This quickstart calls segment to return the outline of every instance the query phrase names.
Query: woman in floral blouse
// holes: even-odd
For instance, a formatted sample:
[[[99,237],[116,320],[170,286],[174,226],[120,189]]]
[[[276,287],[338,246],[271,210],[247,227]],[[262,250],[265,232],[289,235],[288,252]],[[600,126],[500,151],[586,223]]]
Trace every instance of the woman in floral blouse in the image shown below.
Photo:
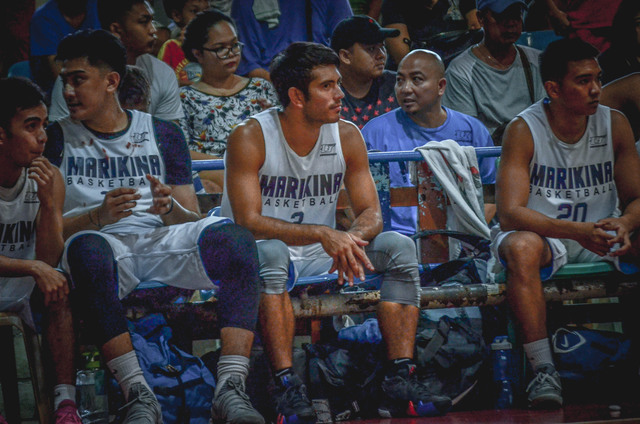
[[[215,9],[199,13],[187,26],[182,47],[188,60],[201,64],[202,74],[200,81],[181,88],[181,98],[186,115],[181,121],[181,125],[188,141],[192,159],[203,159],[222,158],[226,149],[227,139],[234,127],[251,116],[277,103],[277,94],[269,81],[259,78],[247,78],[234,74],[240,61],[242,45],[238,40],[235,26],[231,18]],[[223,184],[223,173],[219,171],[204,171],[199,173],[206,191],[220,191]]]

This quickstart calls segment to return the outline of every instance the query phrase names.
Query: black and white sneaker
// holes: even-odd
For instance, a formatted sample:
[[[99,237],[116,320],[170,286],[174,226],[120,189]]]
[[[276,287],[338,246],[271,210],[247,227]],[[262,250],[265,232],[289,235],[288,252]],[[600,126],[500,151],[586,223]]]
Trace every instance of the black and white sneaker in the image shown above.
[[[293,374],[289,374],[280,378],[281,383],[274,394],[274,398],[276,406],[277,420],[277,424],[315,423],[317,418],[312,403],[308,398],[305,386],[297,375]]]
[[[434,394],[423,384],[418,380],[415,371],[415,365],[409,363],[406,367],[400,368],[396,374],[391,376],[386,376],[382,383],[383,400],[378,409],[378,414],[383,418],[406,417],[424,417],[442,415],[446,413],[451,407],[452,403],[449,397]]]

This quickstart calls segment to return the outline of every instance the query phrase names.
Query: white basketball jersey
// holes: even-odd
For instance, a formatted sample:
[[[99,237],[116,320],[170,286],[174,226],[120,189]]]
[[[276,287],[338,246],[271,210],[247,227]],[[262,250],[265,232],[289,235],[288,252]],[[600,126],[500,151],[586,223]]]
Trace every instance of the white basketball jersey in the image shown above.
[[[82,124],[67,118],[58,121],[62,129],[64,138],[64,152],[60,168],[66,184],[66,192],[64,208],[64,217],[72,217],[85,213],[101,204],[107,192],[121,187],[138,189],[142,196],[133,210],[134,214],[111,225],[103,227],[102,231],[109,233],[131,233],[145,231],[145,229],[158,227],[163,225],[161,217],[144,212],[153,205],[149,181],[144,177],[147,173],[157,177],[161,182],[165,182],[166,168],[158,147],[153,127],[151,115],[137,111],[130,111],[132,116],[129,128],[114,136],[102,138],[88,129]]]
[[[534,152],[530,165],[530,192],[527,207],[552,218],[581,222],[594,222],[613,215],[617,207],[617,194],[614,178],[614,155],[611,131],[611,113],[609,107],[599,106],[595,114],[588,117],[587,129],[581,139],[575,144],[568,144],[558,139],[553,133],[547,118],[542,101],[536,103],[518,115],[525,120],[532,134],[534,143]]]
[[[27,169],[25,169],[17,183],[21,188],[15,197],[8,199],[4,195],[12,190],[0,188],[0,255],[11,258],[31,260],[35,259],[36,219],[40,204],[37,194],[37,184],[34,180],[27,178]]]
[[[265,143],[265,160],[259,172],[260,187],[262,196],[262,215],[298,224],[310,224],[325,225],[335,229],[335,219],[336,205],[346,168],[340,141],[338,123],[326,124],[321,127],[317,142],[309,154],[303,157],[295,153],[288,144],[282,131],[277,108],[272,108],[253,116],[261,125]],[[325,253],[320,243],[305,246],[289,246],[292,260],[307,258]],[[226,191],[223,196],[221,215],[233,217]]]

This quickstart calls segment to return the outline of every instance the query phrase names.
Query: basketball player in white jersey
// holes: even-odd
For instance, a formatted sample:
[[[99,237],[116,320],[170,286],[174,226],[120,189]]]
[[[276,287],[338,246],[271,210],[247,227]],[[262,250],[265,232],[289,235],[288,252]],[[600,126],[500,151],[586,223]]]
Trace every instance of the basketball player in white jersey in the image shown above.
[[[0,311],[17,311],[28,324],[33,325],[30,307],[30,295],[35,304],[44,303],[44,322],[44,335],[49,347],[55,375],[54,400],[55,424],[81,424],[75,403],[75,370],[73,361],[75,344],[71,311],[68,295],[69,289],[66,277],[56,269],[63,249],[62,224],[62,208],[65,192],[62,178],[59,171],[42,156],[46,140],[45,126],[47,121],[47,111],[41,90],[28,80],[19,78],[0,79],[0,188]]]
[[[314,43],[293,43],[273,60],[270,71],[272,80],[284,109],[273,108],[256,115],[236,128],[230,137],[226,157],[225,190],[221,215],[231,217],[251,231],[258,240],[261,277],[264,285],[259,314],[276,386],[274,395],[279,422],[312,421],[315,417],[301,381],[292,371],[292,343],[294,335],[294,315],[286,287],[290,269],[300,276],[337,272],[339,283],[363,280],[366,272],[384,273],[378,316],[380,328],[386,344],[388,360],[386,376],[382,386],[386,396],[378,411],[383,416],[420,416],[442,414],[452,405],[448,398],[433,395],[417,381],[412,357],[419,308],[420,290],[415,246],[412,240],[395,232],[380,233],[382,226],[381,211],[373,179],[369,170],[366,148],[359,130],[352,124],[339,119],[343,94],[340,88],[339,59],[330,48]],[[356,217],[348,231],[335,230],[335,215],[338,192],[344,183]]]
[[[61,75],[70,116],[52,124],[47,129],[49,137],[45,154],[62,172],[66,189],[63,214],[66,243],[61,265],[70,275],[74,284],[74,295],[83,301],[74,304],[74,311],[82,320],[122,390],[127,402],[125,423],[148,424],[162,422],[160,406],[144,378],[131,343],[121,299],[133,290],[140,281],[159,281],[172,286],[190,289],[213,289],[215,281],[219,287],[216,306],[222,346],[217,372],[217,383],[212,412],[215,422],[264,424],[264,419],[252,406],[243,390],[249,367],[249,357],[257,315],[260,284],[255,240],[247,230],[220,217],[201,218],[191,178],[191,163],[184,135],[177,125],[136,110],[122,110],[117,97],[120,82],[125,73],[126,51],[116,36],[103,30],[87,30],[68,35],[59,45],[57,58],[62,62]]]
[[[550,44],[541,57],[541,72],[548,97],[523,111],[509,124],[504,137],[502,155],[497,181],[497,206],[500,224],[492,229],[492,251],[506,267],[508,284],[507,299],[521,328],[525,352],[535,374],[527,389],[531,407],[551,408],[562,406],[560,378],[555,369],[546,330],[546,306],[540,281],[550,278],[563,264],[609,260],[624,272],[634,272],[638,249],[637,230],[640,224],[640,160],[635,150],[632,130],[626,118],[619,112],[599,104],[601,71],[596,59],[599,51],[582,41],[563,39]]]

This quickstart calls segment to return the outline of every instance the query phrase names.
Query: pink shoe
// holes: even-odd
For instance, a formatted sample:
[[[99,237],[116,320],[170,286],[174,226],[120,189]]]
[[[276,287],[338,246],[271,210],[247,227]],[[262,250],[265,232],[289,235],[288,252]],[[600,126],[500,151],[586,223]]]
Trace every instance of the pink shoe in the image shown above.
[[[7,424],[7,422],[3,416],[1,414],[0,416],[0,424]]]
[[[78,412],[76,404],[71,400],[63,400],[60,404],[54,415],[55,424],[82,424],[82,422]]]

